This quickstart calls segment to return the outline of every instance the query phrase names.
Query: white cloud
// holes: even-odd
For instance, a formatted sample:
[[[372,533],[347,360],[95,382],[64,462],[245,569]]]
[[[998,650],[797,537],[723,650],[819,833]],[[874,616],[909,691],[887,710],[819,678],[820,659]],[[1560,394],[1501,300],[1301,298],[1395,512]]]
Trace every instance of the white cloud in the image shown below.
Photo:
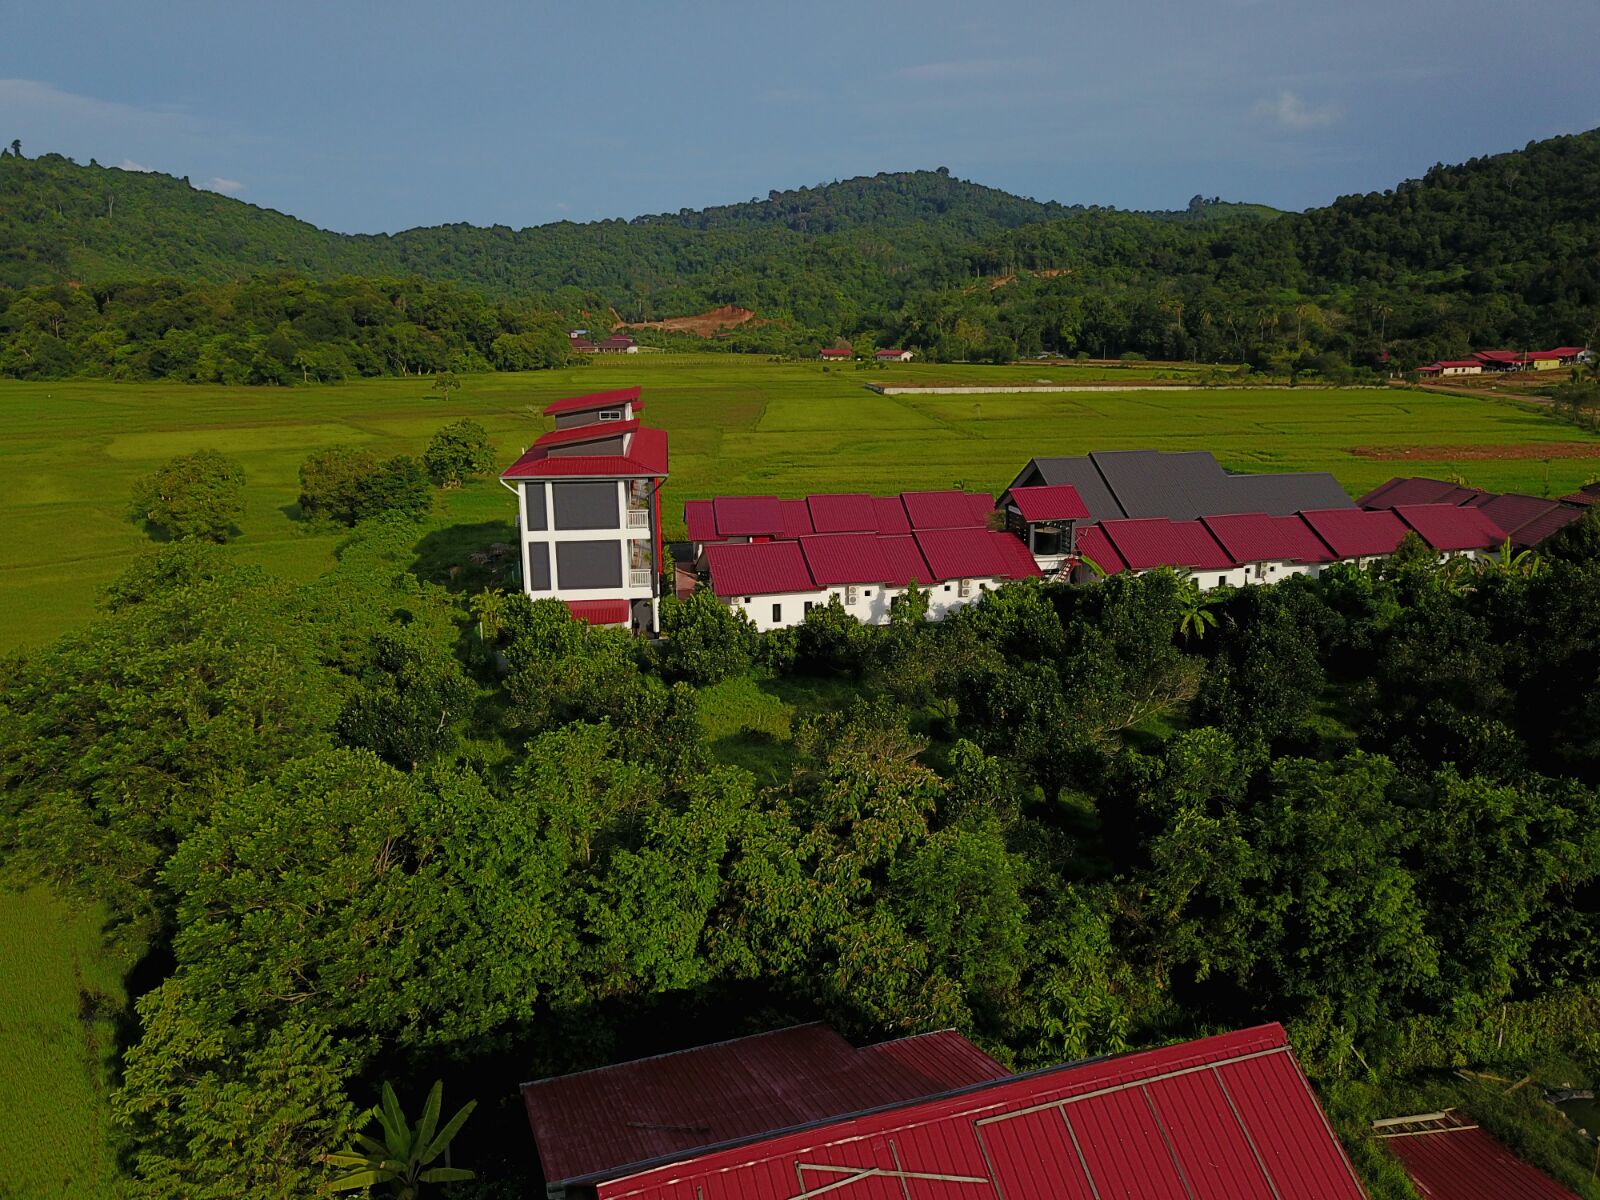
[[[171,107],[142,107],[64,91],[50,84],[35,80],[12,78],[0,80],[0,110],[50,129],[56,128],[78,132],[90,131],[118,136],[183,133],[198,133],[206,128],[206,124],[189,113]]]
[[[1343,114],[1337,105],[1312,106],[1293,91],[1283,90],[1274,98],[1268,98],[1258,101],[1253,108],[1254,115],[1270,119],[1280,128],[1296,132],[1329,127],[1337,122]]]
[[[150,173],[155,169],[130,159],[126,158],[116,165],[116,169],[127,171],[143,173]]]
[[[236,180],[213,176],[202,186],[206,189],[228,194],[238,193],[244,189],[244,184]]]

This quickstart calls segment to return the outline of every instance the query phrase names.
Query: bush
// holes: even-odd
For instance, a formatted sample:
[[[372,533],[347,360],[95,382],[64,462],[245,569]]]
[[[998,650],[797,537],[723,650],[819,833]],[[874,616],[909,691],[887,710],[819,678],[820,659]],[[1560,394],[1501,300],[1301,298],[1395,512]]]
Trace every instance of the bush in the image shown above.
[[[713,683],[748,669],[757,648],[757,637],[753,626],[745,615],[722,603],[708,590],[698,589],[683,601],[669,596],[661,601],[661,627],[664,640],[660,653],[661,667],[670,677],[701,685]]]
[[[149,524],[174,540],[201,540],[221,543],[229,539],[244,511],[244,474],[239,465],[213,449],[175,457],[152,474],[137,481],[133,489],[131,518]]]
[[[489,471],[494,465],[494,453],[489,444],[486,430],[475,421],[464,419],[442,427],[434,436],[424,453],[422,461],[431,479],[437,486],[447,489],[460,487],[469,478]]]
[[[298,500],[303,515],[310,520],[328,520],[352,526],[361,521],[386,512],[399,512],[416,519],[427,515],[433,501],[423,466],[417,459],[403,455],[380,461],[367,450],[351,447],[333,447],[310,454],[300,467],[301,492]]]

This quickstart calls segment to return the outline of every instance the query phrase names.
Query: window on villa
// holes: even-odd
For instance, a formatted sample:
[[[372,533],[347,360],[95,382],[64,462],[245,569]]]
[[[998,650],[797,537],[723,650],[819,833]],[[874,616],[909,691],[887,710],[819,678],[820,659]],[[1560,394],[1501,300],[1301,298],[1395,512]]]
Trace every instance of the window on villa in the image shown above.
[[[742,602],[743,604],[748,605],[752,602],[752,597],[743,597]]]
[[[803,610],[805,614],[809,615],[814,609],[816,607],[815,602],[809,601],[805,601]]]
[[[781,622],[782,618],[782,607],[781,603],[774,603],[772,607],[772,620],[775,622]]]
[[[598,418],[600,422],[613,421],[619,421],[623,419],[623,414],[622,410],[601,410],[598,414]]]

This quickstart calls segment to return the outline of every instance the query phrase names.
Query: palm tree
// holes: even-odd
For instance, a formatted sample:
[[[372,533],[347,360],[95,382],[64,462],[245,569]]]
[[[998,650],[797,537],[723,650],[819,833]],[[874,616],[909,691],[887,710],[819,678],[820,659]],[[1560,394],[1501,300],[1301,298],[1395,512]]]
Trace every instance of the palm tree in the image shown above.
[[[1529,577],[1541,573],[1545,565],[1537,551],[1527,548],[1513,553],[1509,537],[1502,544],[1496,557],[1479,560],[1477,565],[1480,572],[1509,575],[1513,574]]]
[[[421,1184],[473,1180],[472,1171],[445,1166],[432,1168],[427,1165],[442,1155],[477,1103],[469,1100],[441,1129],[437,1129],[442,1099],[442,1081],[436,1081],[429,1093],[422,1116],[414,1128],[408,1126],[391,1084],[383,1083],[381,1106],[369,1111],[362,1123],[376,1117],[385,1136],[382,1142],[356,1132],[353,1146],[344,1151],[324,1154],[320,1160],[332,1167],[344,1168],[346,1172],[323,1185],[323,1191],[336,1192],[387,1184],[396,1200],[416,1200]]]
[[[480,640],[487,643],[497,641],[504,624],[504,615],[508,600],[507,595],[502,591],[486,588],[482,592],[472,598],[469,604],[470,610],[478,618]]]
[[[1191,577],[1186,580],[1179,597],[1179,613],[1178,632],[1186,639],[1191,636],[1202,640],[1207,629],[1216,627],[1217,618],[1210,608],[1216,598],[1205,596]]]

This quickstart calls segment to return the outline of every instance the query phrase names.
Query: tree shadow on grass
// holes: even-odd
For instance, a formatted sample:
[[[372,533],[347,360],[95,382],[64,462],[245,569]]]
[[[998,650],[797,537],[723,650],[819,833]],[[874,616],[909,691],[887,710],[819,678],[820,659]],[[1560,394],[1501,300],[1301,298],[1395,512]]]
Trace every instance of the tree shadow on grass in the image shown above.
[[[519,583],[516,527],[511,521],[487,521],[449,526],[430,531],[417,543],[412,572],[423,580],[441,585],[452,592],[471,594],[491,587],[513,592]]]

